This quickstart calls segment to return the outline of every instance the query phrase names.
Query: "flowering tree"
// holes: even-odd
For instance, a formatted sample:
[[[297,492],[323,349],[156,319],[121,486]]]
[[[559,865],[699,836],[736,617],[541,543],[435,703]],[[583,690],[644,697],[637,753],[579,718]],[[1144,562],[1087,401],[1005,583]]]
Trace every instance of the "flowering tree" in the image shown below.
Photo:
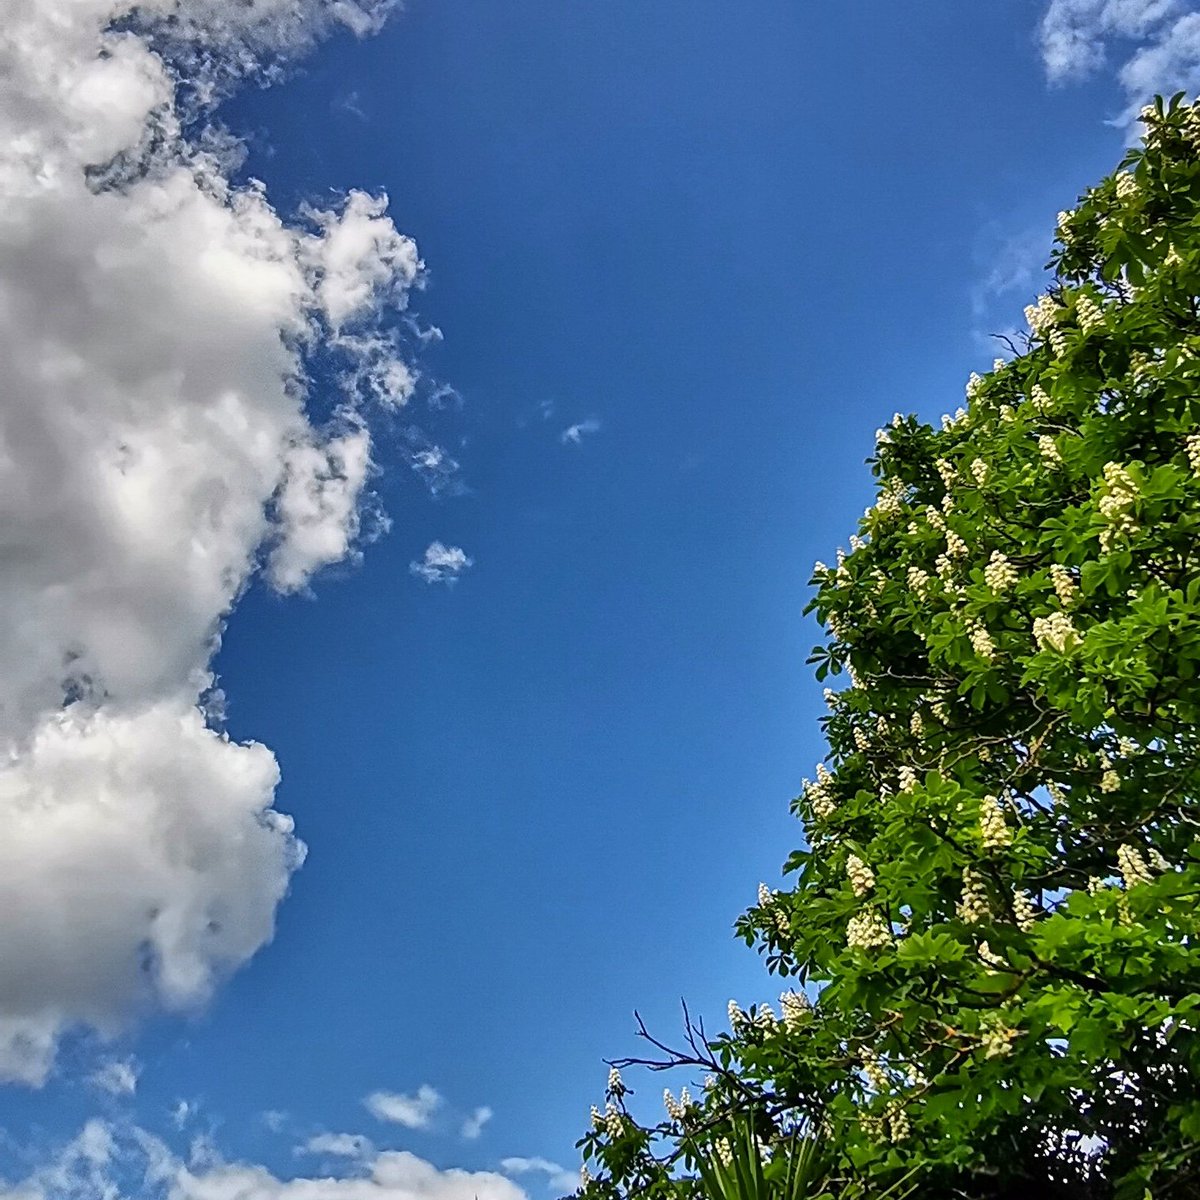
[[[1144,110],[1144,143],[1059,221],[1052,288],[1025,311],[1031,331],[1010,358],[967,384],[967,404],[936,429],[897,414],[871,459],[879,494],[833,569],[817,564],[813,605],[831,638],[814,653],[818,676],[848,679],[849,687],[827,692],[829,756],[793,806],[806,828],[806,846],[788,859],[792,890],[761,893],[738,929],[791,982],[778,1015],[767,1005],[730,1009],[730,1032],[712,1037],[689,1019],[684,1049],[659,1048],[647,1065],[708,1071],[694,1098],[667,1096],[666,1119],[650,1128],[633,1121],[619,1073],[581,1146],[593,1169],[586,1196],[691,1195],[704,1191],[703,1164],[729,1160],[736,1130],[752,1127],[768,1171],[784,1172],[798,1133],[826,1146],[825,1185],[832,1194],[877,1194],[909,1177],[924,1195],[1005,1196],[1024,1186],[1043,1196],[1200,1196],[1200,729],[1200,108],[1175,100]]]

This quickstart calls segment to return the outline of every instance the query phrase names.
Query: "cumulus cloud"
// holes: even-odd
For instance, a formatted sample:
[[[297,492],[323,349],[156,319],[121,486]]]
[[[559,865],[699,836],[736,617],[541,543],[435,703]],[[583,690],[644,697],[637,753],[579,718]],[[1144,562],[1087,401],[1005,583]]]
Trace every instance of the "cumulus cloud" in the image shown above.
[[[257,569],[281,592],[302,590],[316,571],[354,553],[372,457],[368,405],[404,402],[414,378],[378,322],[383,307],[401,308],[421,269],[414,245],[387,218],[385,198],[351,191],[342,202],[284,222],[259,184],[234,185],[226,173],[237,146],[195,123],[200,107],[240,77],[261,72],[338,26],[370,33],[390,6],[371,0],[72,0],[12,0],[0,46],[0,355],[6,366],[0,417],[0,607],[0,905],[0,1079],[42,1082],[64,1030],[86,1025],[106,1036],[147,1006],[191,1010],[272,936],[275,910],[303,853],[289,819],[272,808],[279,767],[265,746],[235,743],[210,724],[211,662],[225,618]],[[330,424],[317,423],[307,408],[307,364],[322,345],[346,362],[344,403]]]
[[[564,444],[580,444],[585,436],[597,433],[602,428],[599,420],[595,418],[588,418],[564,429],[560,435],[560,441]]]
[[[320,1155],[351,1159],[367,1159],[374,1156],[374,1145],[365,1135],[348,1133],[322,1133],[313,1136],[296,1148],[296,1154]]]
[[[297,1178],[281,1181],[263,1166],[238,1164],[216,1165],[196,1172],[180,1166],[172,1178],[171,1200],[316,1200],[428,1200],[527,1200],[523,1190],[503,1175],[452,1168],[443,1171],[407,1151],[383,1151],[364,1165],[364,1173],[342,1178]]]
[[[108,1200],[128,1193],[163,1200],[527,1200],[526,1194],[514,1181],[494,1172],[438,1168],[407,1151],[370,1152],[363,1160],[345,1161],[346,1174],[281,1178],[262,1165],[224,1161],[213,1145],[184,1161],[157,1137],[135,1126],[123,1127],[92,1119],[77,1137],[18,1184],[0,1188],[1,1200]],[[129,1180],[135,1185],[129,1192],[123,1185]]]
[[[1171,94],[1180,90],[1193,92],[1200,87],[1200,11],[1183,0],[1050,0],[1039,27],[1040,46],[1047,75],[1054,84],[1084,79],[1108,66],[1114,49],[1120,62],[1115,71],[1129,104],[1117,123],[1130,124],[1141,105],[1156,93]]]
[[[472,1113],[463,1120],[460,1130],[460,1136],[467,1140],[474,1140],[479,1138],[485,1125],[493,1118],[495,1112],[488,1106],[477,1106]]]
[[[365,1106],[377,1120],[399,1124],[411,1129],[427,1129],[430,1125],[434,1114],[444,1102],[439,1092],[428,1084],[422,1084],[414,1095],[378,1091],[370,1094],[364,1100]]]
[[[459,546],[448,547],[439,541],[434,541],[426,549],[422,560],[410,562],[410,572],[430,584],[439,583],[451,584],[457,581],[462,572],[473,565],[473,561]]]
[[[501,1161],[501,1169],[508,1175],[540,1174],[545,1175],[547,1187],[560,1195],[574,1193],[580,1187],[580,1179],[578,1171],[569,1171],[558,1164],[541,1157],[508,1157]]]

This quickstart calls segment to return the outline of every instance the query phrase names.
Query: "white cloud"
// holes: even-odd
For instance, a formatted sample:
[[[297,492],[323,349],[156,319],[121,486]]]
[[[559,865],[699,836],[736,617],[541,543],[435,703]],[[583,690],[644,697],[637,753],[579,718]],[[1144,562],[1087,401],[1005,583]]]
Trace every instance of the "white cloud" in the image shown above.
[[[302,589],[314,572],[353,553],[372,459],[366,401],[402,402],[413,378],[375,327],[377,306],[401,307],[421,268],[414,247],[386,218],[383,199],[352,191],[342,203],[287,225],[258,185],[234,186],[223,172],[236,151],[227,137],[182,137],[178,95],[184,66],[189,103],[206,100],[271,57],[300,50],[337,25],[369,33],[390,5],[372,0],[147,0],[15,0],[6,7],[0,53],[0,352],[6,379],[0,406],[0,754],[0,962],[0,1079],[42,1082],[64,1030],[87,1025],[107,1036],[148,1006],[191,1010],[272,936],[275,910],[304,851],[273,803],[279,767],[265,746],[235,743],[209,725],[201,707],[223,621],[263,558],[268,581],[284,592]],[[332,430],[316,428],[306,412],[305,354],[324,340],[347,362],[347,405]]]
[[[410,572],[430,583],[454,583],[462,572],[473,565],[473,560],[459,547],[448,547],[439,541],[434,541],[426,549],[422,560],[410,562]]]
[[[1181,0],[1051,0],[1041,22],[1040,34],[1043,59],[1050,78],[1056,82],[1085,77],[1103,65],[1106,59],[1106,45],[1111,39],[1140,40],[1150,35],[1181,8]]]
[[[238,1164],[214,1165],[198,1172],[178,1166],[171,1181],[170,1200],[527,1200],[522,1189],[500,1174],[453,1169],[441,1170],[407,1151],[384,1151],[365,1164],[365,1173],[343,1178],[296,1178],[282,1181],[262,1166]]]
[[[1182,90],[1194,96],[1200,89],[1200,12],[1191,12],[1180,17],[1161,32],[1154,42],[1141,48],[1120,68],[1119,79],[1133,103],[1148,99],[1157,92],[1168,96]]]
[[[364,1099],[365,1107],[380,1121],[396,1123],[412,1129],[427,1129],[430,1125],[433,1115],[442,1104],[442,1096],[429,1084],[422,1084],[414,1095],[408,1095],[379,1091],[372,1093]]]
[[[370,1139],[361,1134],[343,1133],[322,1133],[309,1138],[306,1142],[296,1148],[296,1154],[322,1155],[352,1159],[368,1159],[373,1157],[375,1152],[373,1144]]]
[[[79,1135],[22,1181],[0,1189],[2,1200],[109,1200],[127,1194],[162,1200],[528,1200],[525,1192],[511,1180],[496,1172],[441,1169],[405,1151],[373,1152],[364,1161],[345,1160],[346,1174],[281,1178],[261,1165],[224,1161],[213,1145],[203,1146],[185,1162],[157,1137],[135,1126],[121,1128],[99,1120],[89,1121]],[[132,1179],[137,1185],[128,1192],[123,1183]]]
[[[91,1074],[89,1081],[96,1087],[114,1096],[133,1095],[136,1090],[138,1079],[138,1065],[132,1057],[121,1060],[113,1059],[102,1063],[98,1069]]]
[[[580,444],[585,436],[597,433],[601,428],[601,422],[595,418],[589,418],[565,428],[560,435],[560,441],[564,444]]]
[[[470,1115],[463,1120],[460,1130],[461,1137],[467,1140],[474,1140],[479,1138],[485,1125],[493,1118],[495,1112],[488,1106],[477,1106]]]
[[[199,1107],[198,1102],[180,1098],[177,1102],[175,1107],[171,1110],[170,1117],[172,1123],[177,1130],[182,1130],[197,1114]]]
[[[1042,18],[1039,33],[1042,56],[1048,77],[1055,84],[1087,78],[1107,66],[1114,47],[1122,61],[1115,73],[1126,95],[1127,107],[1116,123],[1129,126],[1140,107],[1156,93],[1168,95],[1181,90],[1192,92],[1200,88],[1200,13],[1184,0],[1051,0]]]
[[[575,1193],[580,1185],[579,1171],[569,1171],[558,1164],[541,1157],[508,1157],[501,1161],[501,1168],[507,1175],[519,1175],[532,1173],[545,1175],[547,1186],[560,1195]]]

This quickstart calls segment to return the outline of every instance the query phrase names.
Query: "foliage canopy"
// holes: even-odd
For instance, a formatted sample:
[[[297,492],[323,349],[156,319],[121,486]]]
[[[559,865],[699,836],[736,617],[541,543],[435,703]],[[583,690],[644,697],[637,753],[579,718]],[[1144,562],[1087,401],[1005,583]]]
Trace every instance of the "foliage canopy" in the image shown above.
[[[1075,1197],[1200,1196],[1200,840],[1200,109],[1177,98],[1145,110],[1143,143],[1059,221],[1051,288],[1025,311],[1031,330],[1013,356],[967,384],[967,405],[936,428],[897,414],[870,459],[879,493],[835,567],[816,566],[814,608],[830,637],[814,654],[818,676],[851,685],[827,694],[828,757],[793,805],[807,836],[786,864],[792,890],[761,893],[737,929],[792,986],[778,1015],[767,1005],[730,1010],[730,1033],[710,1038],[689,1023],[690,1048],[657,1061],[712,1072],[695,1099],[668,1097],[667,1119],[645,1128],[630,1116],[619,1074],[581,1146],[595,1176],[583,1188],[589,1199],[697,1195],[712,1154],[722,1160],[747,1121],[771,1170],[784,1175],[796,1131],[822,1138],[831,1157],[825,1183],[832,1194],[875,1193],[914,1177],[921,1195],[1007,1196],[1018,1188]]]

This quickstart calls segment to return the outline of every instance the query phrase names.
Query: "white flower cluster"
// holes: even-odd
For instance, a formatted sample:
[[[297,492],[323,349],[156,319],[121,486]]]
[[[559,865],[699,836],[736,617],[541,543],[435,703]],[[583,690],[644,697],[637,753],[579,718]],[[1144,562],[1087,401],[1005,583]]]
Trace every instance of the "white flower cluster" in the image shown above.
[[[980,1044],[985,1052],[985,1058],[989,1059],[1008,1055],[1011,1051],[1013,1041],[1017,1035],[1017,1031],[998,1022],[984,1029],[980,1037]]]
[[[983,877],[973,867],[964,867],[962,875],[962,894],[957,909],[957,915],[964,923],[973,924],[987,920],[991,915],[991,907]]]
[[[831,792],[832,776],[822,763],[816,766],[816,782],[805,781],[803,787],[804,794],[810,805],[814,816],[819,820],[826,820],[834,813],[836,806]]]
[[[727,1011],[728,1019],[731,1030],[735,1032],[745,1024],[748,1019],[740,1007],[735,999],[729,999],[727,1007]]]
[[[1058,211],[1056,222],[1056,234],[1064,246],[1069,245],[1073,237],[1073,232],[1071,225],[1074,213],[1068,210]]]
[[[1053,438],[1047,434],[1040,434],[1037,440],[1039,453],[1049,466],[1061,466],[1063,461],[1059,450]]]
[[[856,854],[850,852],[846,864],[846,873],[851,885],[854,894],[860,898],[869,893],[875,884],[875,875],[869,866]]]
[[[911,1130],[909,1119],[900,1101],[894,1100],[889,1103],[885,1112],[885,1116],[889,1129],[889,1138],[892,1143],[899,1143],[904,1141],[910,1136]]]
[[[986,661],[991,661],[995,655],[995,644],[988,630],[978,619],[971,618],[966,621],[966,628],[972,649],[976,656]]]
[[[852,734],[855,745],[857,750],[863,753],[867,753],[870,748],[870,738],[864,729],[857,725],[853,727]]]
[[[1147,863],[1139,850],[1131,845],[1123,844],[1118,850],[1117,856],[1118,868],[1126,889],[1129,890],[1142,883],[1152,882],[1153,876]]]
[[[943,725],[949,725],[951,718],[951,713],[947,700],[940,698],[932,702],[931,706],[931,710],[935,718]]]
[[[1035,384],[1031,391],[1030,397],[1031,403],[1035,410],[1042,414],[1050,412],[1053,406],[1052,399],[1041,384]]]
[[[884,947],[892,942],[891,929],[880,913],[873,909],[868,909],[851,917],[847,925],[847,947],[868,950]]]
[[[952,558],[966,558],[969,553],[968,545],[956,531],[947,529],[946,534],[946,554]]]
[[[891,478],[881,489],[874,506],[867,509],[865,515],[868,519],[874,514],[885,520],[901,515],[906,497],[906,488],[902,481],[897,478]]]
[[[1066,653],[1075,646],[1078,640],[1078,633],[1070,619],[1065,613],[1057,612],[1047,616],[1035,618],[1033,625],[1033,637],[1041,649],[1051,649],[1059,653]]]
[[[1197,475],[1200,475],[1200,433],[1188,435],[1185,443],[1187,456],[1192,472]]]
[[[1009,966],[1004,958],[992,951],[987,941],[983,940],[979,944],[977,951],[980,959],[985,965],[994,970],[1003,969]]]
[[[1147,379],[1152,377],[1155,365],[1152,359],[1142,352],[1138,351],[1130,355],[1130,371],[1133,381],[1137,385],[1145,383]]]
[[[788,990],[780,995],[780,999],[782,1019],[785,1029],[793,1031],[801,1027],[810,1019],[812,1012],[812,1006],[806,994]]]
[[[877,734],[881,737],[886,737],[890,730],[890,725],[886,716],[882,714],[878,714],[876,718],[876,728]]]
[[[920,708],[913,710],[910,719],[909,726],[911,735],[916,739],[920,739],[924,736],[925,730],[925,724]]]
[[[767,921],[781,937],[786,936],[790,929],[787,911],[784,905],[780,901],[780,897],[778,891],[771,891],[765,884],[760,882],[757,893],[758,905],[763,912]]]
[[[995,850],[1011,845],[1012,833],[1006,821],[1003,809],[996,797],[992,795],[985,795],[981,801],[980,822],[981,837],[983,846],[986,850]]]
[[[877,1056],[869,1048],[865,1047],[859,1051],[859,1058],[862,1065],[862,1070],[868,1084],[876,1093],[884,1093],[891,1090],[891,1080]]]
[[[884,1120],[882,1116],[870,1113],[864,1110],[860,1110],[857,1115],[859,1125],[863,1132],[869,1140],[877,1142],[882,1140],[884,1136]]]
[[[1105,325],[1105,317],[1103,309],[1089,296],[1085,294],[1079,297],[1076,304],[1076,316],[1084,333],[1090,335],[1103,329]]]
[[[1032,332],[1038,337],[1045,338],[1055,329],[1059,308],[1053,299],[1047,294],[1043,294],[1038,299],[1035,305],[1026,306],[1024,314]]]
[[[990,469],[986,461],[981,458],[977,457],[971,463],[969,469],[978,486],[983,487],[986,483],[990,474]]]
[[[957,473],[953,465],[946,458],[938,458],[935,462],[935,466],[942,480],[944,487],[948,490],[952,489],[958,481]]]
[[[910,590],[923,600],[927,598],[930,579],[929,573],[917,566],[910,566],[907,571],[907,583]]]
[[[675,1121],[683,1121],[692,1102],[688,1089],[684,1087],[677,1102],[669,1089],[664,1089],[663,1099],[665,1109],[669,1118]]]
[[[1015,419],[1016,413],[1012,405],[1004,403],[999,406],[999,415],[1002,422],[1011,422]]]
[[[624,1132],[625,1127],[624,1118],[618,1107],[610,1101],[606,1105],[604,1114],[600,1112],[594,1105],[591,1109],[591,1123],[598,1132],[606,1132],[612,1137],[620,1137]]]
[[[993,551],[984,570],[985,583],[995,592],[1002,592],[1013,586],[1018,581],[1018,573],[1005,554],[997,550]]]
[[[1033,927],[1037,917],[1037,911],[1031,899],[1023,890],[1014,889],[1013,904],[1013,910],[1015,922],[1020,930],[1028,933]]]
[[[762,1003],[755,1006],[755,1010],[751,1023],[766,1031],[772,1031],[776,1029],[778,1023],[774,1011],[768,1003]]]
[[[1106,551],[1111,549],[1119,538],[1136,532],[1138,527],[1132,516],[1132,510],[1136,503],[1138,495],[1137,486],[1131,475],[1125,468],[1114,462],[1110,462],[1103,467],[1104,491],[1098,502],[1098,510],[1108,523],[1108,528],[1101,532],[1100,539],[1101,548]]]
[[[898,788],[900,792],[906,792],[916,787],[918,783],[918,776],[916,770],[912,767],[906,764],[902,764],[898,770]]]
[[[1057,597],[1064,608],[1071,607],[1078,598],[1078,588],[1068,568],[1060,564],[1052,564],[1050,568],[1051,579]]]
[[[1101,791],[1106,794],[1115,792],[1119,790],[1121,785],[1120,777],[1116,770],[1110,766],[1103,771],[1100,784]]]
[[[1136,180],[1130,172],[1121,172],[1117,174],[1115,183],[1118,200],[1127,204],[1138,196],[1138,186]]]
[[[968,379],[965,390],[965,394],[968,401],[976,399],[984,382],[983,378],[976,372],[972,372]]]

